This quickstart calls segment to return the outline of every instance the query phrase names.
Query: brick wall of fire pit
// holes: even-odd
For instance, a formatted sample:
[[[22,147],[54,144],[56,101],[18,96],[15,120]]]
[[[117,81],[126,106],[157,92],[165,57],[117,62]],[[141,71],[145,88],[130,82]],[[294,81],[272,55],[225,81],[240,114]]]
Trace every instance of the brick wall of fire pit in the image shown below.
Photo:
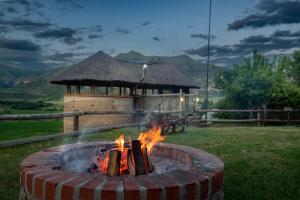
[[[168,199],[172,200],[181,199],[223,199],[223,190],[224,164],[220,159],[213,155],[200,150],[189,147],[163,143],[156,144],[149,154],[149,158],[153,160],[154,164],[158,160],[170,160],[173,165],[178,163],[178,167],[169,167],[146,175],[132,176],[127,175],[115,177],[111,177],[101,174],[93,174],[77,170],[76,167],[72,169],[65,167],[64,163],[79,158],[87,158],[92,157],[102,150],[112,146],[112,142],[99,142],[95,143],[89,143],[73,144],[55,147],[30,155],[21,163],[20,170],[20,199],[45,199],[49,200],[53,199],[78,199],[82,200],[107,199],[111,200],[124,199],[128,200],[143,199]]]

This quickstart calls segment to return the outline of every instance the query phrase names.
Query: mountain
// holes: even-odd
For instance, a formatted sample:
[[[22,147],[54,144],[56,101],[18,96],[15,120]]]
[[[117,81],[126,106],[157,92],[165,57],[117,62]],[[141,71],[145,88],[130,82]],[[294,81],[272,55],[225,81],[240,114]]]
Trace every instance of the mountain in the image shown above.
[[[7,65],[1,64],[0,65],[0,86],[4,87],[8,87],[13,85],[18,81],[20,81],[26,78],[35,76],[40,75],[44,73],[43,71],[36,71],[28,68],[22,67],[12,67]]]
[[[5,65],[0,65],[0,99],[47,99],[49,100],[62,98],[65,87],[61,86],[48,83],[54,77],[66,69],[66,67],[53,69],[38,70],[34,70],[27,67],[13,67]],[[176,65],[179,69],[202,87],[206,85],[206,64],[205,64],[186,55],[182,55],[169,57],[163,56],[146,56],[138,52],[131,51],[127,53],[121,53],[114,57],[117,60],[121,62],[132,63],[140,63],[141,65],[147,63],[151,68],[151,64],[158,63],[171,63]],[[216,72],[225,69],[221,67],[211,65],[209,72],[209,80],[212,84],[213,77]]]
[[[35,100],[43,98],[44,99],[58,99],[62,97],[64,88],[60,86],[51,84],[49,82],[52,78],[66,69],[67,68],[59,68],[44,72],[35,72],[29,73],[32,71],[21,70],[17,69],[11,72],[12,68],[1,68],[0,70],[6,74],[10,76],[10,81],[3,81],[8,79],[3,77],[1,72],[0,81],[10,83],[5,85],[0,85],[0,99],[35,99]],[[13,74],[14,76],[10,75]]]
[[[133,51],[131,51],[127,53],[121,53],[115,56],[114,58],[120,62],[131,63],[149,64],[151,67],[151,64],[156,63],[171,63],[175,65],[184,73],[198,83],[203,86],[205,84],[206,80],[206,64],[201,62],[202,61],[195,60],[190,57],[186,55],[173,56],[169,57],[165,56],[146,56],[140,53]],[[212,65],[211,64],[209,71],[209,80],[211,83],[214,76],[214,74],[218,71],[225,70],[224,68]]]

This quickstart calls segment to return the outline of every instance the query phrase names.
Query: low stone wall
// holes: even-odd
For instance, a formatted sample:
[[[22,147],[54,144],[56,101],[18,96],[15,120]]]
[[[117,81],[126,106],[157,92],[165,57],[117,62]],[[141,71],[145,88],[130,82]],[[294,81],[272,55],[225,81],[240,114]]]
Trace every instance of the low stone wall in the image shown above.
[[[89,143],[73,144],[55,147],[30,155],[21,163],[20,174],[20,200],[31,199],[62,199],[66,200],[71,199],[89,200],[100,199],[108,199],[113,200],[124,199],[128,200],[143,199],[154,199],[152,200],[163,199],[223,199],[224,164],[220,159],[213,155],[200,150],[189,147],[170,144],[157,144],[152,151],[151,155],[159,156],[165,158],[176,160],[190,166],[188,171],[179,170],[166,172],[167,173],[153,175],[131,176],[109,177],[101,175],[94,175],[86,173],[65,171],[61,170],[61,161],[60,157],[66,152],[78,148],[86,152],[91,151],[91,147],[100,148],[105,145],[111,145],[111,142],[100,142],[96,143]]]

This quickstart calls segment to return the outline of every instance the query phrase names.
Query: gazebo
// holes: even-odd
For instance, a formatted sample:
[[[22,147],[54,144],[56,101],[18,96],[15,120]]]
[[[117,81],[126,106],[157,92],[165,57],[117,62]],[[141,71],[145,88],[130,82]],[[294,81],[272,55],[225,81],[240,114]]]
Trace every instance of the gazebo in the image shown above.
[[[183,74],[175,65],[168,63],[162,63],[146,65],[142,65],[119,62],[112,57],[100,51],[95,54],[76,64],[69,67],[50,82],[54,84],[66,85],[66,91],[64,97],[64,112],[77,111],[110,111],[131,112],[136,109],[151,110],[155,110],[159,106],[166,110],[174,110],[182,108],[181,102],[183,94],[189,94],[191,88],[199,88],[195,83]],[[132,115],[128,114],[109,114],[100,116],[95,115],[81,116],[79,128],[89,128],[101,125],[115,124],[132,122]],[[71,131],[73,127],[73,120],[66,117],[64,120],[64,131],[67,132]],[[161,102],[162,98],[166,102]]]

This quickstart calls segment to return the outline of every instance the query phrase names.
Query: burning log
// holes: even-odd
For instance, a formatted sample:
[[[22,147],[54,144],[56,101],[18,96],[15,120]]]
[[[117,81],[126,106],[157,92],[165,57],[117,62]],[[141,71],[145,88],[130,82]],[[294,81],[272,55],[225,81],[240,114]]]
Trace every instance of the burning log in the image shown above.
[[[138,175],[145,175],[147,173],[146,170],[145,163],[141,149],[141,144],[139,140],[134,140],[131,142],[132,146],[132,153],[135,166],[135,174]]]
[[[148,158],[147,148],[145,147],[141,149],[145,165],[146,171],[147,173],[151,173],[154,169],[153,165],[149,159]]]
[[[111,149],[113,150],[110,150],[109,154],[109,158],[107,170],[107,175],[110,176],[119,176],[120,174],[120,167],[121,155],[121,151],[120,151],[116,149]]]
[[[132,150],[130,149],[128,149],[127,154],[127,163],[128,171],[130,175],[136,175],[135,171],[135,167],[133,157]]]

